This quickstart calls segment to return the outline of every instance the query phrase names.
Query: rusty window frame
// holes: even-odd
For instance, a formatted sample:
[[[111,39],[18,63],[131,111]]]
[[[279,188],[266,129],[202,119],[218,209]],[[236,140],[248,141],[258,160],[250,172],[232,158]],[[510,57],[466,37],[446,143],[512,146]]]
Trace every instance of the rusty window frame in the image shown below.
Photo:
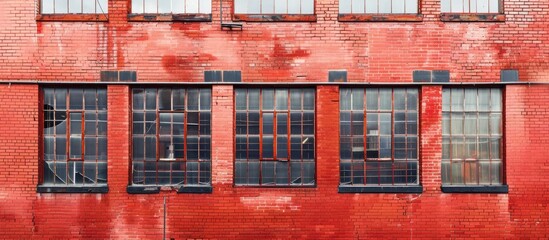
[[[76,2],[73,0],[39,0],[39,13],[45,15],[53,14],[56,15],[62,15],[66,14],[71,15],[75,15],[98,14],[108,14],[108,0],[75,0],[80,2],[80,11],[75,12],[71,12],[71,2]],[[91,2],[94,1],[94,12],[84,13],[84,2]],[[56,3],[61,1],[66,2],[66,11],[60,12],[55,12]],[[52,11],[44,12],[44,9],[47,4],[45,2],[51,3],[51,7]]]
[[[307,0],[313,2],[311,8],[312,12],[304,12],[303,4],[311,4],[309,3],[304,3],[305,0],[235,0],[234,5],[235,5],[234,12],[236,14],[248,14],[271,15],[286,15],[290,14],[301,15],[315,14],[315,4],[316,6],[315,0]],[[247,7],[245,12],[237,12],[238,8],[237,5],[237,1],[246,1],[246,6],[248,6],[249,2],[259,2],[259,12],[252,12],[248,11],[248,7]],[[265,1],[272,1],[272,11],[264,11],[263,6]],[[290,12],[290,3],[299,3],[299,12]],[[285,2],[285,11],[277,12],[277,2]]]
[[[191,186],[198,186],[211,185],[211,89],[205,88],[168,88],[132,88],[132,175],[131,179],[132,185],[163,185],[174,186],[178,185]],[[162,96],[169,91],[170,109],[161,109]],[[154,145],[154,154],[147,159],[147,139],[153,139],[149,144]],[[147,107],[147,93],[154,95],[154,106]],[[142,106],[138,106],[137,102],[139,98],[137,92],[143,92]],[[137,141],[142,140],[143,151],[142,156],[137,154],[140,146]],[[162,138],[169,139],[171,146],[165,147],[162,142]],[[183,104],[176,108],[176,92],[180,100]],[[160,151],[168,148],[168,156],[163,156]],[[163,128],[170,124],[170,133],[165,133]],[[162,121],[162,115],[170,117],[169,121]],[[180,149],[175,148],[175,144],[182,145]],[[181,116],[179,122],[175,119],[177,115]],[[189,115],[193,115],[193,123],[189,119]]]
[[[503,185],[505,181],[504,170],[504,153],[503,148],[504,144],[503,127],[503,91],[499,88],[443,88],[442,131],[442,159],[441,172],[443,185],[468,185],[472,186],[485,185]],[[466,110],[466,92],[474,93],[476,104],[473,109]],[[471,125],[467,123],[467,115],[473,118],[476,125],[473,134],[466,134],[467,127]],[[467,139],[475,139],[473,154],[467,154]],[[484,134],[480,133],[481,129],[481,115],[485,115],[486,119],[484,124],[487,128]],[[488,92],[488,102],[483,104],[481,102],[481,91]],[[462,150],[454,149],[454,142],[461,138]],[[480,145],[484,140],[488,141],[487,146],[486,153],[483,153]],[[488,172],[487,176],[483,176],[482,171],[482,165],[488,166]],[[453,129],[454,121],[458,120],[462,122],[456,122],[456,127],[461,127],[461,134]],[[464,101],[462,106],[458,107],[454,107],[454,101]],[[498,147],[493,147],[493,141],[499,142]],[[461,170],[453,166],[462,163]],[[488,109],[480,109],[480,105],[486,105]],[[462,93],[463,100],[459,97],[458,93]],[[499,178],[493,179],[496,177],[495,172]]]
[[[417,88],[340,88],[340,186],[396,186],[419,185],[419,137],[418,92]],[[381,137],[382,115],[389,116],[389,126],[383,126],[384,131],[390,131],[383,136],[390,141],[390,154],[382,158]],[[395,98],[401,98],[404,108],[395,107]],[[381,92],[390,92],[390,99],[382,99]],[[390,102],[390,108],[381,108],[382,101]],[[378,104],[371,104],[368,100],[370,95]],[[369,124],[375,116],[377,125]],[[395,130],[397,124],[404,128],[400,130]],[[390,170],[383,169],[382,165],[390,166]],[[396,144],[395,139],[405,140]],[[397,121],[397,115],[405,118]],[[370,141],[378,137],[374,144]],[[372,110],[371,105],[377,105]],[[373,172],[372,167],[377,164]],[[382,170],[386,171],[382,176]],[[373,156],[377,152],[377,157]]]
[[[107,98],[106,88],[43,88],[41,94],[43,96],[42,101],[44,107],[42,129],[41,133],[43,142],[41,148],[43,156],[41,166],[44,170],[40,181],[43,186],[87,186],[106,185],[107,181]],[[71,101],[71,93],[81,92],[81,108],[73,107]],[[72,145],[77,143],[79,138],[80,147],[75,149],[81,153],[72,155]],[[89,105],[87,97],[94,97],[93,104]],[[95,146],[94,156],[87,146]],[[57,144],[64,139],[65,144]],[[65,101],[63,108],[61,102]],[[72,118],[78,116],[79,120]]]
[[[241,88],[235,90],[235,127],[236,131],[235,138],[235,185],[240,186],[285,187],[299,187],[314,186],[316,181],[315,160],[315,93],[313,88]],[[257,92],[257,107],[251,107],[250,93]],[[250,125],[250,116],[256,116],[259,121],[256,125],[258,129],[250,131],[254,126]],[[264,122],[272,117],[272,129]],[[265,147],[270,145],[269,138],[272,138],[272,147],[269,152]],[[271,95],[272,104],[267,103],[266,99]],[[299,94],[299,104],[295,104],[295,97]],[[269,174],[265,174],[267,170],[273,171]],[[285,146],[285,154],[283,149],[279,145]],[[254,144],[257,148],[251,149]],[[305,107],[306,100],[309,105]],[[281,97],[277,98],[279,92]],[[295,119],[291,120],[293,115]]]
[[[403,3],[402,8],[403,6],[403,11],[397,11],[393,5],[396,0],[389,0],[389,5],[390,11],[386,12],[380,12],[380,2],[387,2],[387,0],[377,0],[376,9],[373,10],[369,8],[367,3],[372,1],[366,0],[356,1],[361,3],[362,7],[361,9],[353,8],[355,1],[352,0],[339,0],[339,14],[390,14],[388,15],[397,14],[419,14],[419,9],[420,1],[416,0],[408,0],[402,1]],[[349,7],[348,11],[342,11],[343,7],[347,1]],[[408,2],[416,2],[412,7],[414,8],[407,8]]]
[[[212,10],[212,0],[131,0],[130,9],[130,14],[211,14]],[[159,5],[160,7],[160,1],[164,1],[169,2],[170,7],[169,11],[161,11]],[[192,1],[196,3],[196,11],[187,11],[187,1]],[[183,11],[174,11],[174,2],[182,2]],[[155,7],[155,11],[146,11],[147,7],[146,2],[154,2]],[[140,11],[136,11],[135,7],[140,6]],[[207,2],[209,4],[204,5]]]

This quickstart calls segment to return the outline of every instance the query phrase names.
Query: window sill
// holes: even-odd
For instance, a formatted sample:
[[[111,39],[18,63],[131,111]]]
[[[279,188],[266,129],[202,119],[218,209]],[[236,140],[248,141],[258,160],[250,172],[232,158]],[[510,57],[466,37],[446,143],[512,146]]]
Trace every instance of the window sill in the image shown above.
[[[106,14],[40,14],[38,15],[37,15],[35,20],[38,21],[56,21],[77,22],[107,22],[108,18]]]
[[[477,186],[461,185],[453,186],[455,185],[442,185],[441,187],[441,191],[445,193],[508,193],[508,185]]]
[[[338,21],[343,22],[419,22],[423,21],[423,14],[338,14]]]
[[[446,22],[505,22],[505,16],[504,14],[496,13],[441,13],[440,17],[441,21]]]
[[[133,22],[179,22],[177,21],[184,22],[212,22],[212,14],[128,14],[128,21]]]
[[[212,193],[212,186],[156,186],[137,186],[129,185],[131,186],[127,186],[127,192],[130,194],[155,194],[160,193],[161,190],[177,190],[177,193]]]
[[[233,19],[234,21],[257,22],[317,22],[316,14],[234,14]]]
[[[69,186],[47,185],[38,185],[37,188],[37,193],[108,193],[108,187],[105,183],[105,185],[95,185],[89,186],[83,185],[79,186],[77,185],[73,186]]]
[[[338,189],[338,193],[403,193],[418,194],[423,192],[423,187],[420,185],[397,186],[383,186],[353,185],[340,185]]]

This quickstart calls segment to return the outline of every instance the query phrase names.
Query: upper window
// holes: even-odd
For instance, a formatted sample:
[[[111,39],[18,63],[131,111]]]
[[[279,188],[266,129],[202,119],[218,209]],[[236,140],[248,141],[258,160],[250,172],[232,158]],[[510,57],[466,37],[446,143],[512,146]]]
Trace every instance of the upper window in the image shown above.
[[[40,0],[40,13],[43,14],[104,14],[108,13],[108,0]]]
[[[500,0],[441,0],[441,12],[446,13],[500,13]]]
[[[339,0],[339,13],[342,14],[418,14],[418,0]]]
[[[211,139],[210,135],[211,107],[211,89],[153,88],[138,88],[133,90],[133,104],[132,179],[132,185],[211,185]]]
[[[294,186],[315,185],[315,179],[315,96],[314,89],[236,89],[236,146],[235,185],[276,186]]]
[[[84,89],[72,88],[44,88],[44,96],[43,155],[43,168],[44,172],[42,184],[48,186],[95,186],[107,183],[107,99],[106,90],[89,88]]]
[[[210,14],[211,12],[211,0],[131,0],[131,12],[135,14],[197,14],[195,13]]]
[[[235,0],[235,8],[234,13],[237,14],[314,14],[314,0]]]
[[[364,185],[418,185],[418,105],[418,90],[413,88],[370,88],[364,89],[356,88],[348,89],[343,88],[340,92],[340,182],[341,186]]]
[[[442,133],[443,137],[442,148],[442,181],[444,185],[499,185],[503,184],[502,149],[502,103],[501,90],[494,88],[444,88],[443,92]]]

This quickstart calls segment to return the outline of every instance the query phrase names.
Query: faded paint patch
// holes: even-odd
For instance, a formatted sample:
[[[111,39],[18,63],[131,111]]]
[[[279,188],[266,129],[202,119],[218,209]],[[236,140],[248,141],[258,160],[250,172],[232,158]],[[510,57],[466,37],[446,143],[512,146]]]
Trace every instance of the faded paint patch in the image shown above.
[[[240,197],[240,202],[245,205],[250,209],[261,211],[278,211],[282,212],[291,211],[296,211],[300,209],[300,206],[293,204],[291,196],[280,195],[276,194],[268,193],[262,193],[256,197]]]

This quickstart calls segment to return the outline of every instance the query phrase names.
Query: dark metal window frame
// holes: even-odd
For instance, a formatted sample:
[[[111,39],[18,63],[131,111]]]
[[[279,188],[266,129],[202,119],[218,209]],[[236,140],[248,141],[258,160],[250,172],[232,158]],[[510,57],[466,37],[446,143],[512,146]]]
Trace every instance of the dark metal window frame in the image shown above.
[[[132,9],[132,0],[128,0],[128,21],[133,22],[212,22],[212,15],[211,11],[213,7],[213,1],[211,1],[211,6],[210,13],[158,13],[158,0],[157,0],[157,13],[145,13],[145,11],[142,13],[134,13]],[[143,5],[145,4],[145,1],[143,1]],[[145,9],[144,5],[143,10]]]
[[[131,127],[132,138],[136,136],[142,136],[145,141],[147,136],[146,132],[139,134],[134,134],[134,114],[139,113],[143,114],[143,127],[146,127],[146,112],[155,112],[155,118],[154,122],[155,128],[155,150],[156,175],[154,184],[138,184],[134,183],[134,172],[133,168],[134,162],[139,161],[143,163],[143,167],[148,162],[153,162],[145,160],[146,156],[146,149],[143,150],[144,155],[142,160],[134,160],[133,152],[134,144],[132,140],[130,151],[132,151],[130,175],[130,184],[127,188],[128,193],[158,193],[161,187],[174,188],[178,190],[178,193],[212,193],[212,181],[211,140],[211,108],[212,104],[211,93],[211,88],[205,87],[194,87],[190,86],[186,87],[174,86],[147,86],[143,87],[135,87],[131,89]],[[183,114],[182,130],[183,132],[183,157],[175,157],[175,149],[172,150],[174,155],[173,159],[161,159],[160,154],[161,136],[167,136],[164,134],[160,134],[161,122],[160,116],[162,113],[175,114],[173,113]],[[209,136],[209,159],[202,159],[200,156],[200,140],[196,143],[198,145],[197,159],[189,160],[187,155],[188,145],[188,113],[197,113],[198,129],[198,139],[202,136]],[[183,184],[158,184],[159,162],[177,163],[182,164]],[[197,162],[198,166],[197,174],[198,184],[188,184],[188,175],[186,163],[190,161]],[[166,89],[170,91],[170,102],[171,110],[160,110],[160,96],[159,92]],[[173,90],[181,90],[184,94],[184,109],[174,109],[173,94]],[[209,128],[209,134],[200,134],[201,113],[208,112],[210,116],[208,124]],[[198,91],[197,102],[198,109],[188,110],[189,89]],[[139,89],[143,91],[143,109],[134,110],[134,91]],[[155,90],[155,109],[146,109],[146,89]],[[208,184],[201,184],[200,180],[203,172],[200,169],[200,163],[209,163],[209,179]],[[207,110],[203,110],[200,106],[201,92],[203,90],[209,91],[209,105]],[[174,137],[173,130],[174,120],[171,116],[171,127],[172,131],[169,135],[172,142]],[[145,169],[143,169],[143,181],[145,181]],[[172,171],[170,168],[170,181],[172,181]]]
[[[419,22],[423,21],[423,15],[421,12],[422,1],[417,0],[417,13],[344,13],[338,12],[338,21],[343,22]],[[338,9],[339,12],[339,6]]]
[[[307,14],[297,13],[293,14],[289,13],[236,13],[236,0],[233,1],[232,16],[234,21],[253,22],[317,22],[316,11],[316,5],[317,0],[313,0],[313,14]],[[287,0],[289,2],[296,0]],[[261,9],[261,2],[260,7]]]
[[[103,11],[105,13],[98,13],[96,9],[96,13],[42,13],[42,4],[43,6],[42,0],[38,0],[38,11],[35,20],[38,21],[57,21],[80,22],[104,22],[108,21],[108,10],[109,0],[107,0],[107,6],[101,6],[105,8]],[[97,1],[95,0],[81,0],[84,1]],[[55,5],[55,1],[53,4]]]
[[[237,110],[236,103],[237,88],[234,92],[234,111],[233,119],[235,119],[233,128],[234,130],[233,135],[235,139],[233,154],[234,158],[233,163],[233,172],[234,176],[233,187],[244,188],[315,188],[317,183],[316,141],[316,88],[304,87],[267,87],[263,86],[255,87],[246,87],[238,88],[246,91],[246,101],[247,105],[246,110]],[[261,162],[273,162],[282,161],[291,163],[291,125],[291,97],[290,93],[292,89],[310,89],[313,93],[313,110],[306,110],[313,113],[313,152],[313,158],[312,162],[314,166],[313,184],[291,184],[291,164],[289,164],[288,171],[288,184],[262,184],[262,173]],[[248,92],[251,89],[259,89],[259,109],[256,111],[259,115],[259,124],[258,122],[259,132],[257,135],[259,139],[259,156],[258,160],[259,166],[259,184],[236,184],[237,168],[237,143],[236,139],[238,135],[236,131],[237,127],[237,112],[245,112],[247,117],[249,112],[248,105],[249,105]],[[276,154],[277,150],[277,134],[276,130],[277,126],[276,112],[283,114],[287,114],[286,123],[287,121],[287,158],[283,159],[278,159]],[[273,158],[263,159],[263,112],[273,113]],[[276,111],[276,90],[283,90],[287,90],[287,109]],[[263,90],[273,90],[273,110],[263,110]],[[303,106],[303,93],[302,91],[301,106],[299,112],[303,115],[304,111]],[[301,122],[301,136],[303,139],[303,122]],[[249,141],[249,135],[247,130],[246,135],[247,144]],[[303,178],[303,167],[300,178]],[[249,162],[249,158],[246,158],[246,162]],[[304,163],[302,157],[300,163]],[[276,171],[274,177],[276,183]],[[248,129],[248,123],[245,128]],[[249,155],[248,149],[246,152]]]
[[[422,187],[420,184],[420,174],[419,170],[420,164],[420,130],[419,126],[420,122],[420,111],[419,107],[420,93],[419,89],[412,87],[384,87],[364,88],[350,87],[348,88],[340,88],[340,104],[343,92],[342,90],[348,90],[351,94],[353,90],[362,90],[362,109],[353,109],[353,104],[349,101],[350,109],[343,110],[340,105],[339,113],[350,113],[350,119],[351,135],[347,136],[351,141],[351,148],[353,146],[352,138],[356,135],[352,135],[353,121],[352,113],[362,113],[362,129],[363,156],[362,161],[364,169],[363,172],[363,184],[343,184],[340,182],[339,193],[422,193]],[[380,183],[381,177],[378,170],[378,184],[367,184],[367,165],[368,137],[373,135],[367,133],[368,114],[378,114],[378,132],[381,128],[380,113],[390,114],[391,142],[391,155],[390,160],[378,160],[374,162],[395,162],[395,136],[404,136],[405,139],[409,136],[416,138],[416,157],[415,162],[417,162],[416,173],[416,183],[408,183],[408,170],[406,167],[406,183],[402,184],[394,184],[395,170],[394,167],[391,172],[393,180],[391,184],[386,184]],[[391,95],[391,110],[383,110],[379,108],[381,103],[380,98],[380,89],[390,89]],[[368,110],[367,105],[367,90],[377,90],[378,106],[378,110]],[[404,128],[404,134],[395,134],[395,111],[405,115]],[[404,91],[404,109],[395,109],[395,90],[400,90]],[[416,134],[408,134],[408,114],[416,112]],[[416,90],[415,110],[408,109],[408,90]],[[404,153],[406,155],[404,163],[408,164],[408,142],[406,139]],[[351,158],[345,160],[351,163],[351,174],[350,178],[353,179],[352,172],[353,174],[352,165],[358,160]],[[381,133],[379,133],[377,147],[379,153],[381,151],[380,140]],[[343,136],[340,131],[340,142]],[[340,127],[343,122],[340,118]],[[340,164],[343,162],[340,155]],[[341,165],[340,167],[340,176],[341,174]]]
[[[45,117],[46,111],[44,110],[45,106],[45,90],[50,89],[54,90],[58,89],[62,89],[66,90],[65,101],[65,107],[64,111],[66,117],[64,121],[66,121],[65,139],[66,143],[66,168],[68,169],[70,162],[80,162],[85,163],[85,139],[86,133],[85,122],[85,117],[86,111],[95,111],[96,123],[100,121],[99,116],[99,110],[96,102],[96,110],[86,110],[84,90],[89,89],[95,90],[97,102],[98,96],[97,90],[102,89],[105,91],[105,110],[104,108],[105,117],[108,117],[108,111],[107,107],[108,93],[106,87],[99,87],[81,86],[77,85],[75,86],[60,86],[40,88],[39,95],[39,104],[38,108],[39,118],[38,124],[39,144],[38,150],[39,154],[38,158],[39,162],[38,167],[39,175],[37,190],[38,193],[107,193],[109,189],[107,185],[108,178],[104,183],[73,183],[56,184],[54,179],[54,183],[44,183],[45,167]],[[80,137],[81,141],[81,158],[70,158],[70,148],[71,122],[70,113],[77,113],[81,113]],[[70,89],[78,89],[82,90],[82,109],[78,110],[70,109]],[[104,136],[107,142],[107,135],[108,127],[107,119],[105,119],[105,130]],[[97,168],[98,158],[95,159],[96,165],[95,176],[97,181],[98,175]],[[96,128],[96,130],[96,138],[101,136]],[[55,117],[55,107],[51,106]],[[53,139],[57,139],[54,131]],[[83,170],[82,174],[84,174],[85,166],[82,166]],[[53,95],[54,101],[57,101],[55,95]],[[54,155],[57,149],[54,146]],[[99,156],[99,154],[96,149],[96,156]],[[107,164],[108,159],[105,159],[105,164]],[[106,158],[108,158],[107,152],[105,152]],[[105,175],[107,175],[107,169],[105,169]],[[68,170],[65,171],[68,178]],[[98,143],[96,139],[96,148]],[[55,118],[53,122],[55,123]]]
[[[470,13],[464,12],[442,12],[442,5],[441,7],[440,20],[444,22],[505,22],[506,18],[504,11],[504,0],[498,0],[498,12],[496,13],[468,12]],[[469,0],[462,0],[467,1]],[[477,1],[479,0],[472,0]]]
[[[485,86],[481,86],[477,87],[448,87],[442,88],[450,91],[453,89],[462,89],[463,91],[467,89],[473,89],[476,91],[477,101],[477,110],[473,111],[466,111],[465,108],[457,113],[477,113],[477,133],[475,134],[475,138],[479,139],[478,128],[478,113],[488,113],[488,133],[487,138],[491,140],[492,134],[490,133],[491,123],[490,114],[494,112],[491,109],[492,102],[491,91],[490,96],[489,110],[480,112],[478,108],[479,103],[478,98],[478,90],[482,89],[486,89],[490,90],[495,89],[500,91],[500,101],[501,110],[495,112],[501,114],[500,123],[499,121],[501,133],[499,137],[500,141],[499,154],[501,161],[501,166],[499,171],[501,182],[500,184],[492,184],[491,168],[490,164],[490,173],[489,177],[490,181],[490,185],[480,184],[480,167],[478,158],[468,161],[475,161],[478,167],[477,176],[477,184],[451,184],[442,182],[441,190],[446,193],[508,193],[508,187],[506,184],[506,173],[505,169],[506,165],[505,156],[505,146],[506,142],[505,127],[505,89],[501,87]],[[447,111],[442,111],[443,114],[448,112],[449,116],[450,135],[448,135],[449,139],[449,150],[450,174],[451,172],[451,164],[453,160],[452,155],[452,146],[451,142],[453,135],[451,132],[451,114],[456,112],[451,111],[452,100],[450,95],[450,109]],[[491,150],[491,145],[489,142],[489,162],[492,163]],[[468,136],[464,133],[460,135],[465,139]],[[442,136],[443,140],[446,135],[442,132]],[[443,169],[441,163],[441,177]],[[445,161],[441,156],[441,162]],[[465,172],[465,167],[461,170]],[[464,127],[462,131],[466,131]],[[462,122],[465,126],[465,121]],[[466,159],[463,160],[465,164]],[[449,178],[452,179],[451,175]]]

